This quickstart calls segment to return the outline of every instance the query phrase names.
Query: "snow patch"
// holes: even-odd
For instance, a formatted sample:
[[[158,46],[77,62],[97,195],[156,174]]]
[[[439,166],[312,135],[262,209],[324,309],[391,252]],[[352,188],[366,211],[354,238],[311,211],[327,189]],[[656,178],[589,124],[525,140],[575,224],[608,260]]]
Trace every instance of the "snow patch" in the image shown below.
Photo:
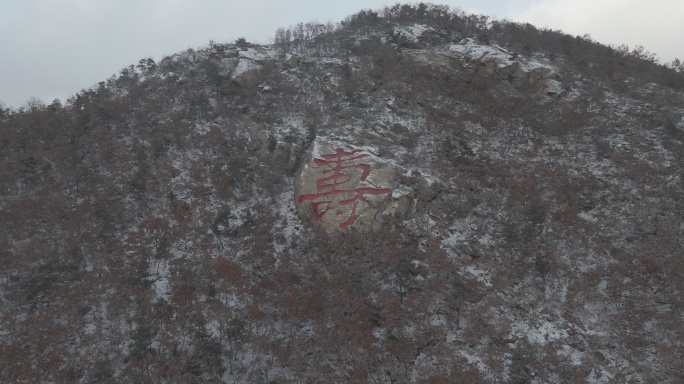
[[[449,51],[457,53],[474,60],[481,61],[486,58],[490,59],[495,62],[499,68],[506,67],[516,62],[519,63],[521,68],[526,72],[539,68],[546,68],[556,73],[556,68],[546,63],[543,63],[535,59],[520,56],[504,48],[497,45],[486,45],[480,44],[469,38],[465,38],[457,44],[453,44],[449,47]]]
[[[597,218],[593,216],[590,212],[582,212],[577,215],[584,220],[592,223],[596,223],[597,222]]]
[[[171,293],[171,287],[169,281],[170,272],[168,260],[164,260],[156,263],[151,264],[148,270],[149,274],[155,280],[152,285],[157,300],[169,300]]]
[[[489,271],[477,268],[476,266],[469,266],[464,269],[464,270],[469,273],[473,275],[477,278],[478,281],[482,282],[485,286],[490,287],[492,286],[491,281],[491,275]]]
[[[427,31],[432,31],[433,29],[426,26],[418,24],[414,24],[413,26],[402,27],[398,27],[394,30],[399,36],[403,37],[412,42],[417,42],[420,36]]]
[[[518,322],[512,325],[512,333],[519,337],[526,337],[529,342],[531,343],[543,345],[556,340],[567,337],[568,335],[566,330],[558,328],[556,324],[547,320],[545,320],[538,324]]]

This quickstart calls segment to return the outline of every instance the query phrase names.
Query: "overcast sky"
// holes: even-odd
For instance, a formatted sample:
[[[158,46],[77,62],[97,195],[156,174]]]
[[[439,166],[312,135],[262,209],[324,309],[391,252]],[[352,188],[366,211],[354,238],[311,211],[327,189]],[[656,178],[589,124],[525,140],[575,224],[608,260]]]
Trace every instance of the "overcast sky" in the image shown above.
[[[156,59],[192,47],[206,45],[211,39],[221,42],[232,42],[238,37],[245,37],[248,41],[268,43],[276,28],[314,20],[337,22],[362,9],[376,9],[398,2],[380,0],[69,0],[0,0],[0,101],[7,106],[21,107],[31,95],[48,103],[57,98],[62,100],[111,76],[126,66],[148,57]],[[659,56],[663,62],[670,62],[676,57],[684,60],[684,0],[444,0],[433,2],[488,15],[494,18],[529,22],[537,26],[562,30],[573,35],[590,34],[594,40],[608,44],[642,45]]]

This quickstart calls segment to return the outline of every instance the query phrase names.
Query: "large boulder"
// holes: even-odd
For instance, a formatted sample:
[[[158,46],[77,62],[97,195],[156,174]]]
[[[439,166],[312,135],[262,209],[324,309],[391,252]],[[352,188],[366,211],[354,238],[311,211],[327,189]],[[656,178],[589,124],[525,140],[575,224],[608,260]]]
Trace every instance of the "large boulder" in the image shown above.
[[[404,169],[374,154],[372,149],[324,139],[317,139],[311,145],[295,177],[295,201],[300,218],[312,221],[329,231],[344,230],[353,230],[361,232],[369,232],[379,229],[386,220],[398,222],[407,219],[415,210],[418,192],[412,188],[401,184],[398,180],[406,173]]]

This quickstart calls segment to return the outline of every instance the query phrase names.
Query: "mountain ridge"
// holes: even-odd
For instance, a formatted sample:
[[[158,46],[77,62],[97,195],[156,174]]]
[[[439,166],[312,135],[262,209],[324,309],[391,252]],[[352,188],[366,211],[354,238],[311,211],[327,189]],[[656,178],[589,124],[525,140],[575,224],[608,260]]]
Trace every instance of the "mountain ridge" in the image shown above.
[[[583,39],[422,3],[356,13],[339,25],[311,23],[277,30],[273,45],[213,44],[122,69],[121,73],[61,103],[2,113],[0,124],[2,134],[0,274],[0,380],[11,382],[308,382],[677,382],[681,380],[683,242],[681,189],[684,152],[684,74],[656,63],[647,53],[621,50]],[[338,216],[364,223],[366,211],[374,218],[368,228],[324,224],[298,200],[298,190],[321,194],[314,181],[297,185],[298,175],[340,151],[365,157],[337,165],[353,167],[349,174],[388,202],[394,194],[410,197],[399,213],[383,208],[389,204],[356,199]],[[392,176],[375,177],[382,164],[394,165]],[[337,214],[315,210],[323,218]]]

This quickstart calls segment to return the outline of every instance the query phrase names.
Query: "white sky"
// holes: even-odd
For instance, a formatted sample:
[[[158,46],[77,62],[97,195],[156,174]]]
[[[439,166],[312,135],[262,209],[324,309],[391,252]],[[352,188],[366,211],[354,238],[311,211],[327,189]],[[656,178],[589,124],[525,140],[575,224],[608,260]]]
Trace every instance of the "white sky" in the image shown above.
[[[249,41],[266,43],[277,28],[314,20],[337,22],[362,9],[376,9],[398,2],[382,0],[63,0],[0,0],[0,101],[8,106],[19,107],[32,95],[48,103],[57,97],[63,101],[79,91],[106,79],[124,67],[148,57],[158,60],[163,56],[194,47],[205,45],[212,39],[221,42],[231,42],[238,37],[244,37]],[[437,0],[431,2],[450,5],[468,11],[486,14],[494,18],[529,22],[537,26],[562,30],[573,35],[590,34],[596,41],[613,44],[642,45],[659,56],[663,62],[670,62],[676,57],[684,60],[684,0]]]

